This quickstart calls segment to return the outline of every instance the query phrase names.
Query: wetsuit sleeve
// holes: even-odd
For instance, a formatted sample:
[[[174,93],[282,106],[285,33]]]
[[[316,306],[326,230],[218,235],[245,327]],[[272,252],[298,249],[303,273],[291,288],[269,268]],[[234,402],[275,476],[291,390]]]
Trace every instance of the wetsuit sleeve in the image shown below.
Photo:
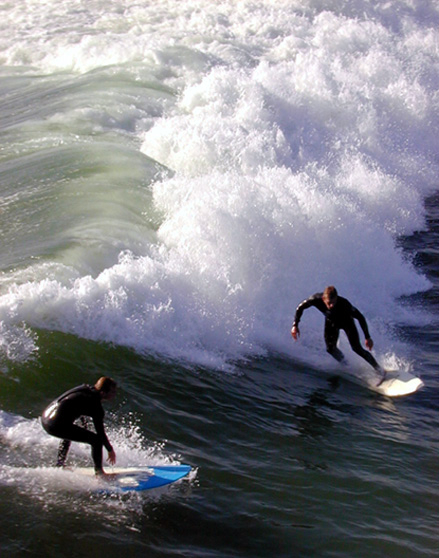
[[[365,336],[365,340],[370,338],[370,336],[367,323],[365,318],[361,312],[356,308],[352,306],[352,316],[356,319],[357,319],[362,329]]]
[[[294,319],[293,326],[298,326],[299,323],[304,310],[312,306],[318,307],[318,300],[321,300],[322,293],[318,293],[313,295],[307,299],[303,301],[297,306]]]

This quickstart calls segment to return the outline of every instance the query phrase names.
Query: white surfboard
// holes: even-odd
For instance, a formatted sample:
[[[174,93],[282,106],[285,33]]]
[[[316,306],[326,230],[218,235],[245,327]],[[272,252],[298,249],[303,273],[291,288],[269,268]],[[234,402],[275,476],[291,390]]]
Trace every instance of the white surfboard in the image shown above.
[[[387,371],[385,380],[377,385],[377,381],[368,383],[368,387],[374,391],[389,397],[398,397],[408,395],[416,392],[424,385],[423,381],[418,377],[413,375],[408,372],[394,371]]]
[[[409,372],[395,369],[386,371],[385,379],[380,384],[380,377],[378,373],[369,368],[354,369],[346,366],[337,370],[337,373],[344,379],[348,381],[364,387],[376,393],[390,397],[400,397],[415,393],[423,387],[424,383],[420,378]]]

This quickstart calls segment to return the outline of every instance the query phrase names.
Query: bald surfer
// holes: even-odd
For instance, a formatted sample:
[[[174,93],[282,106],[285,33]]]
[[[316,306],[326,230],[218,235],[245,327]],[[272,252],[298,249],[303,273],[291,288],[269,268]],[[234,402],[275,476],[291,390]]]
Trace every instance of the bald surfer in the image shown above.
[[[72,441],[91,444],[93,461],[96,475],[105,475],[102,466],[102,454],[104,445],[108,453],[108,462],[113,465],[116,461],[116,454],[106,435],[103,422],[104,416],[104,410],[102,406],[102,401],[108,401],[114,398],[117,386],[116,382],[108,377],[101,377],[93,387],[85,384],[74,388],[64,393],[49,405],[44,411],[41,419],[43,428],[51,435],[63,439],[60,443],[58,454],[57,467],[63,467]],[[92,417],[96,433],[87,429],[84,417]],[[77,419],[81,419],[82,426],[74,424]]]
[[[325,321],[324,336],[327,352],[333,356],[336,360],[342,363],[346,361],[343,354],[337,346],[340,330],[344,330],[347,336],[352,349],[356,353],[369,363],[380,375],[383,381],[385,373],[370,352],[373,347],[373,342],[370,336],[366,320],[362,313],[356,308],[345,298],[339,296],[334,286],[327,286],[323,293],[317,293],[302,302],[297,306],[291,333],[292,336],[296,342],[300,335],[299,324],[302,315],[305,309],[312,307],[316,308],[325,315]],[[361,346],[358,332],[355,324],[354,319],[358,321],[361,327],[365,337],[365,344],[368,351]]]

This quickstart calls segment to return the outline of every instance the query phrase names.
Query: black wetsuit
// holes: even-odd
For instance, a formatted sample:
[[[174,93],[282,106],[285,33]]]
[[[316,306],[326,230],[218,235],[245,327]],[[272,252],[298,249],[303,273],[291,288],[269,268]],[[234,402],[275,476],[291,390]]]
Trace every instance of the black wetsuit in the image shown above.
[[[315,307],[325,315],[325,326],[324,335],[327,351],[336,359],[341,362],[344,360],[344,355],[337,347],[338,336],[341,329],[345,331],[352,349],[378,371],[382,370],[370,352],[362,347],[360,342],[359,335],[354,320],[357,319],[364,333],[366,339],[370,338],[366,320],[359,310],[354,307],[347,299],[337,296],[335,305],[329,310],[323,300],[323,293],[316,293],[299,304],[296,310],[293,326],[298,326],[300,320],[304,310],[310,307]]]
[[[49,434],[62,439],[59,449],[57,466],[63,467],[71,441],[86,443],[92,445],[92,455],[96,472],[102,472],[102,449],[103,445],[110,452],[112,447],[105,433],[103,422],[104,416],[100,393],[95,388],[88,385],[83,385],[72,389],[63,394],[46,408],[42,416],[42,426]],[[77,419],[84,416],[92,418],[95,427],[96,433],[74,424]]]

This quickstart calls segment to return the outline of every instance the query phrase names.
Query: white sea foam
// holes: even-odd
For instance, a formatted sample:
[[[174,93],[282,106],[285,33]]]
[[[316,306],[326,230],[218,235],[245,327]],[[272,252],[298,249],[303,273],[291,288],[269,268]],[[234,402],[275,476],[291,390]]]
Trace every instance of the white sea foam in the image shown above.
[[[48,464],[55,463],[59,440],[45,433],[38,419],[27,419],[0,410],[0,439],[2,450],[0,469],[0,485],[5,490],[11,487],[20,494],[32,499],[33,504],[39,504],[44,508],[50,503],[51,508],[59,508],[69,513],[72,507],[76,510],[81,509],[85,515],[101,516],[116,524],[125,525],[134,514],[142,513],[144,499],[136,493],[124,494],[113,493],[109,498],[98,491],[100,487],[95,478],[77,474],[73,471],[79,466],[91,467],[92,463],[89,446],[72,442],[66,465],[72,470],[62,470]],[[179,463],[179,457],[170,453],[163,444],[151,442],[145,439],[136,424],[135,418],[127,415],[124,424],[107,428],[108,435],[116,447],[118,467],[138,467],[148,465],[166,465]],[[159,498],[164,493],[160,490],[155,490],[147,493],[148,501]],[[195,468],[188,477],[189,482],[193,482],[198,474]],[[111,468],[104,460],[104,470],[111,473]]]
[[[19,467],[24,462],[27,466],[30,462],[33,467],[41,467],[51,461],[55,464],[59,439],[48,435],[43,430],[39,419],[26,419],[20,416],[0,411],[0,439],[3,445],[3,449],[14,448],[14,452],[10,453],[10,458],[5,460],[5,464],[11,467]],[[149,465],[161,465],[178,463],[178,457],[166,450],[165,444],[147,440],[136,423],[136,419],[133,415],[124,416],[124,423],[107,427],[108,436],[117,449],[117,461],[119,467],[132,467]],[[92,466],[91,460],[90,447],[85,444],[79,444],[73,443],[69,453],[69,465]]]
[[[84,250],[59,249],[46,278],[41,263],[18,281],[7,272],[0,300],[1,346],[13,356],[9,346],[10,330],[21,324],[64,331],[202,365],[221,367],[233,360],[276,350],[306,357],[321,335],[321,316],[307,316],[307,338],[293,347],[289,333],[294,307],[303,298],[332,282],[366,314],[384,355],[394,346],[387,332],[395,323],[428,319],[401,306],[397,298],[428,288],[429,283],[394,244],[397,237],[424,228],[423,199],[437,186],[438,72],[438,10],[432,6],[397,3],[373,7],[367,2],[332,2],[323,11],[318,2],[177,2],[173,3],[89,2],[78,10],[76,2],[26,2],[27,10],[12,4],[3,9],[11,25],[3,27],[1,59],[11,75],[29,65],[58,79],[58,72],[70,72],[69,105],[54,109],[49,126],[43,118],[34,125],[44,126],[45,141],[72,142],[80,132],[82,144],[99,144],[101,137],[148,156],[146,165],[133,157],[129,163],[143,169],[155,161],[172,172],[161,176],[151,171],[147,184],[148,199],[139,191],[130,193],[129,214],[121,208],[111,213],[111,243],[104,200],[90,195],[90,211],[80,213],[73,194],[62,205],[62,212],[76,222],[83,215],[82,234],[65,233],[65,239],[74,236]],[[96,177],[84,167],[75,181],[64,176],[63,182],[82,195],[97,191]],[[134,87],[146,77],[160,88],[164,98],[148,102],[152,90]],[[112,181],[112,197],[118,201],[126,195],[123,172]],[[112,162],[108,141],[101,153],[103,168]],[[108,89],[98,89],[104,66],[115,65],[106,75]],[[79,98],[74,86],[89,71]],[[35,339],[28,346],[29,355],[35,348]],[[17,120],[16,134],[24,133]]]

